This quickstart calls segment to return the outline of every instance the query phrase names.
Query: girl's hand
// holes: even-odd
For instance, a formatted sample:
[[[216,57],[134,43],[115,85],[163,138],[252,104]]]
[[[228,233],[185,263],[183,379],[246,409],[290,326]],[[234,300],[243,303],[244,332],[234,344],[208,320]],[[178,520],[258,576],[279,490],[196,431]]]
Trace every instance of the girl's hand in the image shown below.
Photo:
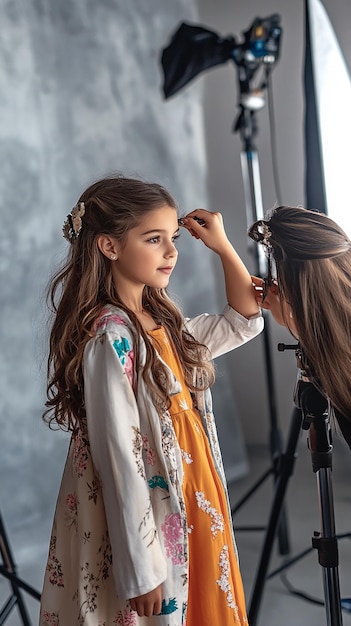
[[[204,209],[196,209],[179,220],[180,225],[185,227],[190,233],[194,237],[202,240],[204,244],[215,252],[220,255],[228,249],[232,247],[228,239],[224,229],[222,215],[218,212],[211,212]]]
[[[145,594],[138,596],[134,598],[130,599],[130,605],[132,610],[137,612],[139,617],[150,617],[153,615],[157,615],[161,612],[162,600],[162,585],[159,585],[158,587],[151,591]]]
[[[276,322],[282,326],[286,326],[284,319],[283,309],[279,294],[278,284],[274,281],[271,286],[268,287],[267,292],[265,289],[264,280],[255,276],[251,276],[252,282],[254,286],[257,304],[263,309],[270,310]]]

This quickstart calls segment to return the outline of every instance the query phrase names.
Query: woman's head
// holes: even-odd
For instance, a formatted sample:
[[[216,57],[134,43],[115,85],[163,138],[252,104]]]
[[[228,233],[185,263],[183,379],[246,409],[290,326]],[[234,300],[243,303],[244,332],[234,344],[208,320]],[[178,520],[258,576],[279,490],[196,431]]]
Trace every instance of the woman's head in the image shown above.
[[[256,241],[265,245],[268,256],[272,256],[275,263],[279,294],[284,305],[283,310],[290,311],[293,319],[293,325],[308,362],[315,372],[323,388],[341,412],[348,411],[351,416],[351,383],[348,373],[351,369],[351,241],[340,227],[325,214],[300,208],[282,206],[273,210],[266,218],[253,224],[249,234]],[[292,329],[292,325],[286,312],[285,324]]]

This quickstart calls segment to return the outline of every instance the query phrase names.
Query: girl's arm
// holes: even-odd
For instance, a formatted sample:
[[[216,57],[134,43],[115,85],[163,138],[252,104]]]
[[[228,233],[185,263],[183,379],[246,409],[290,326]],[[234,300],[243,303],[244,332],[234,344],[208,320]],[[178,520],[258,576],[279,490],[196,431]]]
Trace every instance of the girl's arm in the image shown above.
[[[201,239],[206,246],[218,254],[221,260],[223,268],[225,281],[227,299],[230,306],[247,319],[251,318],[259,313],[259,307],[256,300],[255,290],[253,286],[251,277],[246,267],[228,239],[224,229],[222,217],[220,213],[213,213],[203,209],[198,209],[188,214],[181,222],[195,238]]]
[[[185,322],[186,330],[198,341],[203,344],[208,348],[213,359],[241,346],[255,337],[263,330],[264,321],[262,315],[258,315],[248,319],[236,312],[228,303],[221,314],[201,314],[193,318],[187,318]]]
[[[122,332],[107,332],[93,338],[87,344],[84,355],[84,392],[89,438],[92,456],[103,489],[105,510],[113,558],[113,568],[117,594],[126,599],[138,598],[138,610],[149,611],[149,599],[139,601],[139,596],[147,596],[161,585],[167,577],[167,565],[157,533],[150,497],[150,492],[144,470],[142,454],[142,437],[139,414],[130,378],[133,360],[133,340],[125,326]],[[158,608],[159,604],[156,597],[154,606]]]

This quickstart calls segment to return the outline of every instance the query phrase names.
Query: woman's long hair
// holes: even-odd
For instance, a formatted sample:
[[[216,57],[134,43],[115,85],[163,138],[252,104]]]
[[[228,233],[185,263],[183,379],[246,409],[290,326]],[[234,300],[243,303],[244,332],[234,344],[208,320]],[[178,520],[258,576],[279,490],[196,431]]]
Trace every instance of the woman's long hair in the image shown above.
[[[54,316],[50,337],[50,347],[48,361],[47,409],[42,416],[51,426],[55,423],[64,430],[72,430],[85,419],[82,361],[85,345],[94,334],[94,323],[104,307],[109,304],[117,305],[129,315],[135,329],[136,372],[139,364],[139,338],[143,337],[146,347],[146,363],[142,374],[153,395],[156,405],[170,406],[169,381],[149,338],[133,312],[124,305],[113,282],[110,262],[100,251],[97,242],[98,236],[102,234],[113,236],[123,245],[129,230],[135,227],[147,212],[166,205],[177,209],[175,201],[165,188],[159,185],[121,176],[116,176],[99,181],[90,186],[80,197],[78,203],[84,202],[85,211],[79,236],[72,241],[66,263],[51,279],[48,289],[48,297]],[[207,388],[214,381],[214,371],[206,348],[184,330],[182,314],[163,289],[144,287],[143,305],[157,321],[165,327],[174,342],[189,388],[193,390],[201,388],[194,384],[196,367],[201,369],[203,375],[196,378],[203,381],[201,389]]]
[[[273,210],[263,223],[267,228],[265,241],[275,260],[278,284],[282,301],[290,305],[300,345],[322,389],[330,399],[335,408],[351,420],[351,242],[343,230],[325,214],[301,208],[281,206]],[[284,321],[289,328],[289,318]]]

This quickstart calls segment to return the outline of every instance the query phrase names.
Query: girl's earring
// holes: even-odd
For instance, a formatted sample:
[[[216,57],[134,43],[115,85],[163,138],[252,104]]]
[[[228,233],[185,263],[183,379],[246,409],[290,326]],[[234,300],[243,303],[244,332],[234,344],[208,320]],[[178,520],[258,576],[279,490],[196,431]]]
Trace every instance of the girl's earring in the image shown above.
[[[117,255],[113,254],[114,255],[111,255],[110,259],[113,261],[117,260]]]

